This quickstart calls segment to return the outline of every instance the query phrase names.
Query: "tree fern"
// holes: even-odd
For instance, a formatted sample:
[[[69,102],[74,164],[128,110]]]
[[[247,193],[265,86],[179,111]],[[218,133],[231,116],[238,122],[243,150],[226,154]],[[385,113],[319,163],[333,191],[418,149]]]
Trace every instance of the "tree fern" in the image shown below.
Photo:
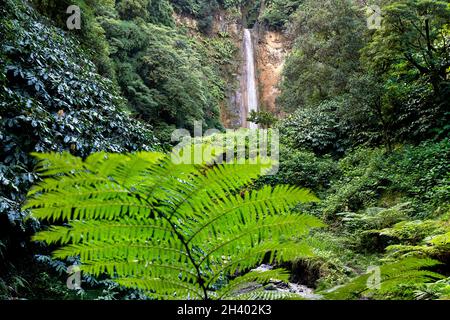
[[[444,278],[442,275],[428,270],[429,268],[439,264],[439,262],[431,259],[407,258],[402,260],[384,264],[380,268],[380,272],[379,287],[368,285],[374,274],[367,273],[356,278],[344,285],[323,293],[327,299],[340,300],[348,300],[366,297],[378,297],[395,299],[400,298],[406,298],[401,296],[408,293],[407,287],[411,288],[410,294],[413,295],[414,290],[417,286],[434,282],[438,279]]]
[[[397,240],[398,244],[391,245],[386,248],[387,257],[391,259],[397,259],[407,257],[428,257],[444,261],[448,259],[450,252],[450,229],[449,214],[445,214],[437,219],[429,220],[425,220],[409,221],[398,224],[393,227],[377,231],[382,235],[386,235]]]
[[[292,207],[301,202],[317,201],[309,191],[287,186],[265,187],[260,190],[249,190],[244,189],[265,170],[270,170],[271,164],[262,165],[230,163],[221,165],[176,165],[167,155],[151,152],[125,155],[100,153],[91,155],[85,161],[67,154],[35,154],[40,161],[39,170],[45,179],[31,190],[25,208],[32,210],[32,216],[38,219],[58,223],[37,235],[33,239],[62,246],[54,252],[54,256],[61,259],[77,256],[82,260],[82,271],[94,275],[107,274],[117,283],[125,287],[144,290],[151,296],[162,299],[208,299],[229,297],[233,291],[216,287],[219,279],[229,275],[244,274],[243,278],[230,282],[231,287],[246,279],[264,283],[271,274],[253,273],[245,275],[246,271],[267,259],[271,262],[291,259],[310,253],[309,246],[302,241],[312,227],[321,227],[322,223],[312,216],[290,212]]]

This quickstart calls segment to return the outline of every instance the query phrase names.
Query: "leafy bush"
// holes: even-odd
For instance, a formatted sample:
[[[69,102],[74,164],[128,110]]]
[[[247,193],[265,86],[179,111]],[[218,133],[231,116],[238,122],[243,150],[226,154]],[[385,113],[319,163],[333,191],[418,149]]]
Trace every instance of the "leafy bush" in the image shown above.
[[[301,151],[281,145],[280,152],[280,160],[279,169],[276,175],[261,178],[261,183],[268,183],[273,185],[286,183],[298,186],[303,186],[310,189],[319,194],[326,192],[330,186],[331,182],[338,174],[338,169],[335,161],[328,157],[318,157],[313,152],[305,151]]]
[[[283,139],[283,143],[298,149],[304,149],[313,151],[319,154],[331,153],[338,154],[342,154],[346,147],[346,129],[345,124],[341,123],[336,116],[336,105],[335,101],[326,101],[315,107],[299,109],[279,123],[278,127]]]
[[[95,63],[98,68],[99,73],[114,80],[115,76],[112,63],[109,57],[109,47],[105,37],[105,32],[96,19],[97,14],[107,13],[109,14],[115,10],[111,0],[34,0],[30,3],[36,11],[51,19],[52,23],[57,27],[67,31],[78,39],[85,52],[85,56]],[[70,15],[66,13],[67,8],[72,5],[80,6],[82,23],[80,30],[67,30],[66,22]],[[19,3],[21,1],[13,0],[7,0],[12,4],[15,2]]]
[[[425,142],[418,146],[408,146],[400,147],[391,153],[387,153],[381,149],[359,148],[339,161],[339,165],[342,175],[338,180],[333,181],[328,197],[322,204],[326,215],[332,217],[335,213],[347,211],[357,212],[362,209],[370,207],[388,207],[404,202],[410,202],[414,212],[411,216],[424,217],[432,215],[435,211],[444,213],[448,205],[448,182],[447,169],[449,165],[449,140],[444,140],[438,143]]]
[[[88,59],[77,41],[59,29],[42,22],[32,9],[27,7],[21,1],[8,1],[1,8],[0,29],[2,41],[0,51],[0,242],[4,242],[6,248],[3,252],[5,261],[20,261],[24,254],[29,255],[27,242],[30,232],[39,227],[36,221],[30,220],[25,223],[23,219],[26,214],[21,208],[26,192],[39,178],[34,169],[36,162],[28,153],[36,151],[58,151],[69,150],[74,154],[85,157],[91,153],[102,150],[113,152],[121,152],[137,150],[152,150],[159,144],[153,137],[152,128],[132,118],[126,110],[112,83],[97,74],[94,64]]]
[[[261,111],[258,112],[254,110],[253,109],[250,113],[249,118],[248,116],[247,121],[249,121],[259,125],[261,127],[266,129],[272,127],[278,120],[273,114],[269,112]]]
[[[217,287],[219,279],[242,273],[264,261],[270,252],[269,263],[288,260],[306,254],[310,248],[302,241],[312,228],[323,226],[319,220],[309,215],[291,213],[290,209],[299,202],[316,201],[315,197],[306,190],[288,186],[266,187],[257,191],[242,191],[242,189],[272,166],[264,165],[231,163],[217,166],[176,165],[170,157],[159,153],[144,152],[127,155],[99,153],[89,156],[85,161],[67,154],[35,154],[41,161],[40,169],[46,179],[30,191],[26,208],[31,209],[33,217],[42,220],[63,222],[69,226],[55,226],[36,235],[35,240],[63,246],[54,253],[56,258],[81,257],[83,271],[97,276],[106,273],[116,282],[125,287],[142,289],[153,297],[165,299],[200,299],[233,297],[236,289],[245,282],[266,281],[271,278],[287,279],[283,272],[251,272],[233,280],[225,287]]]

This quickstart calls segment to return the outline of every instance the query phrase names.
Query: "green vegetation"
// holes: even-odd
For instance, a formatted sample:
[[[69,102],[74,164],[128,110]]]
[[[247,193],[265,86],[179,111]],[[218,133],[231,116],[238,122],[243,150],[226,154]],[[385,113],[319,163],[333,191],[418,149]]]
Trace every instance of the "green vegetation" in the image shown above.
[[[293,18],[291,29],[296,38],[293,51],[287,60],[279,103],[285,110],[296,113],[297,118],[316,119],[327,119],[318,133],[327,136],[331,134],[338,136],[326,142],[338,142],[341,147],[340,135],[352,146],[364,143],[383,144],[390,147],[397,142],[414,142],[429,138],[448,136],[449,66],[448,22],[450,18],[450,10],[446,1],[387,1],[383,9],[382,28],[372,31],[366,28],[364,12],[352,1],[348,0],[340,2],[323,0],[317,1],[304,0]],[[314,115],[317,108],[324,114]]]
[[[145,0],[134,1],[124,0],[113,4],[109,1],[81,1],[75,2],[83,11],[82,29],[73,31],[97,66],[101,74],[110,78],[119,89],[126,102],[127,107],[131,112],[155,127],[155,132],[159,138],[166,139],[165,131],[169,131],[179,127],[192,129],[194,121],[203,121],[205,128],[221,128],[219,105],[224,102],[226,87],[224,79],[228,70],[233,68],[232,63],[235,59],[235,47],[230,48],[230,41],[226,34],[211,35],[211,39],[228,49],[228,56],[219,62],[213,58],[216,48],[199,36],[194,37],[181,27],[176,26],[173,16],[174,10],[170,1],[164,0],[155,1]],[[37,1],[35,6],[38,11],[50,18],[60,27],[64,28],[68,16],[61,15],[69,5],[67,1]],[[175,8],[183,12],[193,7],[193,3],[183,5],[174,1]],[[214,10],[221,8],[217,3]]]
[[[435,281],[444,277],[436,273],[425,270],[424,268],[433,266],[437,263],[432,260],[408,258],[410,259],[401,260],[394,263],[386,264],[380,267],[381,281],[378,288],[371,288],[366,285],[371,275],[370,273],[353,279],[350,283],[331,291],[325,293],[325,296],[330,299],[349,300],[362,297],[360,296],[375,298],[380,297],[386,299],[390,299],[395,298],[399,299],[404,298],[412,298],[413,292],[410,288],[414,288],[419,284]]]
[[[265,10],[260,14],[259,21],[266,25],[270,28],[276,30],[282,29],[286,27],[290,21],[291,15],[295,13],[302,1],[294,0],[266,0],[265,3]]]
[[[287,60],[278,104],[291,114],[277,124],[282,136],[280,172],[277,177],[262,180],[271,184],[285,182],[306,186],[316,192],[323,201],[314,205],[300,207],[321,217],[331,226],[328,230],[319,232],[314,238],[341,244],[336,249],[327,244],[312,261],[306,260],[308,272],[317,273],[317,286],[328,299],[443,299],[448,298],[448,275],[449,251],[448,241],[449,183],[449,160],[448,119],[450,48],[448,41],[449,34],[450,9],[448,1],[384,1],[381,9],[383,13],[382,28],[374,30],[367,29],[364,10],[353,1],[297,1],[298,9],[279,24],[272,20],[275,26],[282,26],[295,40],[293,50]],[[381,266],[381,288],[371,290],[365,285],[370,275],[366,273],[368,266]],[[338,257],[333,251],[343,248],[345,253]],[[396,275],[403,272],[412,278],[408,280]],[[267,12],[279,6],[272,5]],[[440,271],[441,275],[429,271]]]
[[[446,0],[377,0],[382,12],[380,28],[368,28],[365,3],[353,0],[109,0],[37,1],[5,0],[0,7],[0,274],[0,299],[297,299],[302,296],[286,289],[295,283],[314,289],[315,299],[376,300],[450,300],[450,146],[449,133],[450,69],[450,2]],[[282,45],[289,51],[283,69],[276,102],[277,116],[264,111],[250,113],[248,120],[268,130],[270,138],[280,132],[280,159],[267,165],[217,164],[207,161],[194,165],[175,165],[171,160],[172,134],[177,127],[192,132],[197,121],[206,129],[224,130],[221,120],[228,120],[222,112],[239,99],[240,29],[255,27],[254,37],[268,31],[284,33]],[[73,3],[82,9],[82,29],[68,31],[66,8]],[[82,269],[81,289],[67,289],[68,267],[75,265]],[[240,140],[246,131],[235,134],[214,134],[199,149],[203,151],[224,137]],[[216,145],[215,156],[238,150]],[[263,175],[272,165],[278,169],[275,175]],[[263,58],[278,60],[278,49]]]
[[[123,152],[158,148],[158,144],[149,125],[132,118],[127,111],[122,99],[110,81],[101,77],[97,72],[92,62],[86,58],[75,39],[68,38],[61,30],[39,21],[33,11],[19,3],[9,1],[1,9],[1,35],[2,41],[0,57],[2,67],[0,71],[0,217],[0,250],[2,258],[0,269],[5,271],[5,278],[14,283],[5,285],[5,288],[12,287],[12,295],[28,287],[27,281],[33,280],[34,269],[29,267],[29,236],[40,227],[37,221],[23,221],[26,214],[21,208],[27,191],[39,179],[34,170],[36,162],[29,154],[33,152],[70,150],[73,154],[85,157],[95,151]],[[0,289],[0,296],[5,291]]]
[[[179,33],[173,29],[158,25],[108,19],[103,22],[107,38],[114,42],[110,46],[116,68],[115,73],[121,75],[117,82],[131,106],[145,120],[159,127],[163,123],[190,128],[196,120],[204,119],[206,127],[219,127],[218,119],[219,115],[218,103],[224,98],[222,82],[216,73],[208,66],[203,65],[202,61],[208,61],[206,56],[199,51],[200,44]]]

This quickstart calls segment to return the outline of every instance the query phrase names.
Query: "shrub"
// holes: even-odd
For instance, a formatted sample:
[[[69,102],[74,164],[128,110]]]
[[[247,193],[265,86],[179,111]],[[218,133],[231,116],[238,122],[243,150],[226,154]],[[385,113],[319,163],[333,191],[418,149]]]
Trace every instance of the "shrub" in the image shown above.
[[[261,178],[261,182],[268,183],[273,185],[287,183],[292,185],[301,186],[311,189],[320,195],[326,191],[330,186],[331,182],[338,174],[338,169],[335,161],[328,157],[322,157],[316,156],[313,152],[305,151],[301,151],[281,145],[280,152],[280,160],[279,169],[276,175]]]
[[[304,149],[313,151],[319,154],[325,154],[329,153],[336,154],[342,154],[345,150],[347,146],[346,135],[346,128],[344,124],[340,122],[336,116],[337,104],[340,104],[336,101],[325,101],[317,106],[309,108],[303,108],[299,109],[289,116],[277,126],[280,130],[283,143],[298,149]]]

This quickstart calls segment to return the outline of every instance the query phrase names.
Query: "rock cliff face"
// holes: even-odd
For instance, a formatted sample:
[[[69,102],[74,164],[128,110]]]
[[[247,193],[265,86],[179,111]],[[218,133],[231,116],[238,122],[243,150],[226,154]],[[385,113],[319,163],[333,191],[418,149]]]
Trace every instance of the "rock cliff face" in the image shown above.
[[[289,51],[290,45],[288,40],[282,33],[262,30],[258,31],[257,52],[257,77],[259,88],[259,92],[260,110],[271,112],[276,114],[279,113],[276,106],[276,99],[279,94],[278,86],[281,80],[282,73],[285,60]]]

